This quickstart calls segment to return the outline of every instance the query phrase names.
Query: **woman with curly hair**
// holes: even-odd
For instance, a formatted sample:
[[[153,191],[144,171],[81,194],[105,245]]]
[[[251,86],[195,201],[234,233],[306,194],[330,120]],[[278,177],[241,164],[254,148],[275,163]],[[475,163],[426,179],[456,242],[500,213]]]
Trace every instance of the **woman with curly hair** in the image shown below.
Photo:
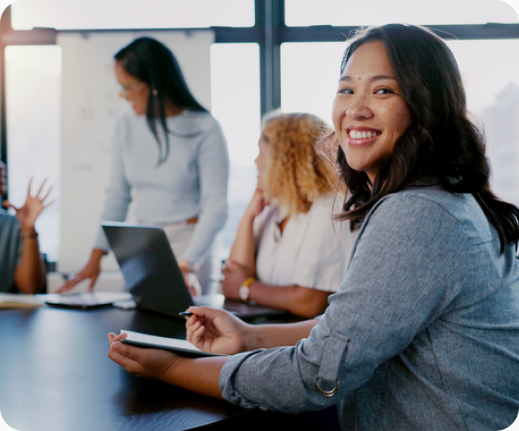
[[[316,154],[315,141],[324,133],[329,132],[328,126],[316,116],[305,113],[286,114],[272,114],[266,117],[259,143],[259,154],[256,160],[258,171],[258,182],[256,191],[242,219],[228,260],[223,267],[222,291],[227,298],[257,303],[283,309],[301,317],[313,317],[323,312],[326,307],[328,296],[336,291],[346,271],[350,251],[353,244],[353,236],[348,229],[334,229],[332,222],[333,192],[337,187],[337,174],[329,170]]]

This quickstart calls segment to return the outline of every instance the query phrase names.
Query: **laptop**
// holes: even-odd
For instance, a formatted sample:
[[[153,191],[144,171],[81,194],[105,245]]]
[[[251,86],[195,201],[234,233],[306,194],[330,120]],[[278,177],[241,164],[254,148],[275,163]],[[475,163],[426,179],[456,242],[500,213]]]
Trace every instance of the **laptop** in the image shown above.
[[[119,265],[129,292],[133,295],[137,307],[144,310],[156,312],[177,318],[181,318],[178,314],[193,305],[206,305],[218,308],[223,308],[235,314],[245,320],[262,317],[269,317],[286,316],[287,311],[259,305],[245,304],[241,302],[225,300],[224,295],[218,294],[192,297],[189,291],[168,240],[161,226],[153,226],[135,225],[118,222],[103,222],[102,227]]]

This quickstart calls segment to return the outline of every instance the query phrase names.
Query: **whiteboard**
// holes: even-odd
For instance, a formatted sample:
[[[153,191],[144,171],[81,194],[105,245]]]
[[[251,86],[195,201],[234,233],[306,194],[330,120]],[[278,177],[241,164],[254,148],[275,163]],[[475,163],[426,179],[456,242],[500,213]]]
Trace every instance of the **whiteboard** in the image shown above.
[[[197,100],[206,108],[210,110],[210,45],[215,39],[211,30],[191,31],[109,32],[59,32],[56,42],[62,47],[61,122],[61,142],[60,257],[57,268],[60,273],[75,272],[83,266],[89,257],[98,226],[109,173],[111,138],[116,117],[129,107],[126,101],[119,98],[119,88],[113,72],[113,56],[119,49],[138,37],[149,36],[161,41],[173,51],[179,62],[189,87]],[[103,259],[102,270],[115,270],[119,267],[112,255]],[[133,208],[129,207],[128,221],[133,221]]]

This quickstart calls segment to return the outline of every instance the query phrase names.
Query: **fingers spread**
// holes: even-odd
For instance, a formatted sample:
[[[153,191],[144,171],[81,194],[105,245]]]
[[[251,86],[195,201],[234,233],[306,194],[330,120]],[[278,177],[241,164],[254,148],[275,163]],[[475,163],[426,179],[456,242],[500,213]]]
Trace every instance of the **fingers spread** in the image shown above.
[[[39,198],[39,196],[42,191],[47,180],[47,178],[45,178],[42,183],[38,191],[35,196]],[[39,200],[44,200],[45,198],[41,199]],[[32,182],[32,177],[31,180]]]
[[[55,186],[51,185],[41,200],[44,201],[47,199],[50,193],[53,189],[53,187]],[[43,188],[43,183],[42,186]]]
[[[33,178],[32,176],[29,180],[27,195],[27,197],[30,197],[30,194]]]

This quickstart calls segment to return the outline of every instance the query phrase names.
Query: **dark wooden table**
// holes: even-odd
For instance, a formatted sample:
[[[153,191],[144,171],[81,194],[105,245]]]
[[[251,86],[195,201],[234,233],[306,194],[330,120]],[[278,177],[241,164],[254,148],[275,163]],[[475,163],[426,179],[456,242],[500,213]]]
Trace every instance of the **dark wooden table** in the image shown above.
[[[0,412],[7,424],[19,431],[147,431],[200,429],[223,430],[265,429],[270,430],[338,430],[338,423],[334,408],[319,412],[294,415],[246,410],[215,399],[195,394],[157,381],[140,379],[128,373],[109,359],[107,333],[126,329],[166,336],[185,336],[184,323],[166,317],[134,310],[129,311],[108,307],[88,311],[53,308],[45,305],[36,310],[0,310]]]

